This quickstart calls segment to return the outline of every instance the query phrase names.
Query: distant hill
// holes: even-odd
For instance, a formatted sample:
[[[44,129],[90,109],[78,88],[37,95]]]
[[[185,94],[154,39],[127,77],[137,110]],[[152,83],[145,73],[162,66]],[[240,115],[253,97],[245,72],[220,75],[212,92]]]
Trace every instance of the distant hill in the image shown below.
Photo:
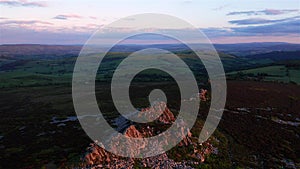
[[[0,45],[0,57],[4,57],[8,58],[15,57],[28,57],[28,56],[32,57],[44,55],[42,56],[46,57],[50,57],[72,55],[78,55],[80,51],[82,46],[68,45],[49,45],[29,44],[18,44],[14,45]]]
[[[0,45],[0,58],[6,58],[15,57],[19,58],[24,57],[36,57],[40,56],[44,57],[73,56],[77,56],[79,53],[82,47],[81,45],[52,45],[30,44],[13,44],[11,45]],[[279,43],[251,43],[229,44],[214,44],[214,46],[219,53],[222,53],[222,57],[226,54],[238,56],[259,55],[259,54],[275,52],[276,51],[280,52],[293,51],[300,51],[300,44]],[[158,44],[144,45],[146,44],[136,45],[129,44],[123,45],[124,44],[113,47],[111,51],[116,52],[132,52],[148,48],[159,48],[173,52],[186,51],[190,50],[187,46],[180,44]],[[210,45],[202,44],[202,49],[209,49]],[[197,45],[196,43],[191,45]],[[273,54],[278,54],[277,52]],[[102,49],[96,49],[101,50]]]
[[[300,58],[300,51],[274,51],[272,52],[260,54],[250,55],[245,56],[246,58],[253,59],[269,59],[274,61],[289,60],[299,60]]]
[[[272,42],[268,43],[250,43],[230,44],[214,44],[215,47],[218,51],[239,56],[253,55],[257,54],[268,53],[275,51],[299,51],[300,49],[300,44],[295,44],[276,42]]]

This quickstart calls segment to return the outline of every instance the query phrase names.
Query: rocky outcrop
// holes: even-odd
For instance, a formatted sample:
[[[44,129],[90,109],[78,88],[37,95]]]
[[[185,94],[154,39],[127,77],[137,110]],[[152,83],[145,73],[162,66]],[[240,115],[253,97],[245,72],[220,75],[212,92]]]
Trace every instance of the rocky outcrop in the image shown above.
[[[157,119],[154,121],[159,122],[165,124],[172,124],[175,120],[175,118],[173,114],[167,107],[166,103],[164,102],[156,102],[156,103],[151,106],[152,107],[142,109],[137,116],[149,119]],[[156,118],[157,117],[159,118]]]
[[[87,152],[83,159],[84,159],[85,166],[92,166],[96,164],[107,163],[111,162],[115,155],[112,154],[106,151],[102,148],[96,143],[91,143],[89,147],[87,148]]]
[[[163,169],[178,168],[191,169],[193,168],[188,165],[193,164],[199,164],[199,162],[186,161],[178,162],[177,162],[172,159],[170,159],[166,153],[161,154],[157,156],[147,158],[139,159],[135,159],[118,157],[106,151],[102,148],[100,147],[96,144],[91,144],[87,151],[91,152],[84,158],[84,164],[80,167],[84,168],[97,169],[107,168],[114,169],[133,169],[135,165],[136,166],[147,168]]]
[[[203,101],[207,101],[208,99],[208,91],[205,89],[201,89],[199,95],[200,100]]]
[[[199,159],[195,161],[185,161],[177,162],[172,159],[170,159],[166,153],[161,154],[157,156],[141,159],[119,157],[111,153],[106,151],[101,144],[93,143],[87,148],[87,152],[83,158],[83,168],[112,168],[116,169],[121,168],[133,168],[133,166],[137,165],[141,167],[158,168],[193,168],[190,165],[204,162],[207,155],[211,154],[214,150],[213,145],[209,143],[209,141],[200,144],[196,141],[199,139],[193,136],[189,129],[179,126],[180,132],[172,133],[173,134],[177,134],[176,137],[183,137],[182,141],[177,146],[184,147],[188,147],[189,151],[187,155],[194,158],[192,159]],[[151,116],[155,116],[160,115],[154,122],[155,122],[161,125],[169,125],[175,122],[175,118],[172,112],[167,108],[165,103],[159,102],[151,107],[143,109],[139,112],[143,117],[147,117],[152,118]],[[157,134],[157,130],[150,126],[144,125],[139,126],[131,125],[127,127],[123,133],[126,137],[137,138],[142,138],[149,137],[153,136]],[[145,150],[145,145],[149,143],[145,142],[143,144],[139,145],[133,141],[128,143],[128,147],[124,147],[124,148],[137,150],[133,152],[138,154],[144,151],[151,151],[149,150]],[[118,145],[118,136],[114,136],[111,141],[111,147],[117,147],[114,145]],[[169,145],[167,138],[164,143],[164,145]],[[158,145],[149,145],[154,147]],[[201,92],[206,93],[205,90]],[[187,133],[186,137],[184,133]]]
[[[190,131],[189,130],[188,128],[187,130],[187,134],[188,132],[187,136],[184,137],[183,139],[179,144],[179,146],[187,146],[191,144],[192,144],[191,137],[192,139],[192,135]],[[181,136],[184,136],[185,135],[184,132],[184,128],[182,128],[181,131]]]

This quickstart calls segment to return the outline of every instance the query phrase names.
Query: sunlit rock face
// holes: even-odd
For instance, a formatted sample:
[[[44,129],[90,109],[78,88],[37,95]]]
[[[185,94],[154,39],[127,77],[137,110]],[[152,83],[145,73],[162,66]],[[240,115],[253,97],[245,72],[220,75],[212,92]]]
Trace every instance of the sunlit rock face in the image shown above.
[[[164,102],[158,102],[154,104],[151,107],[142,109],[139,113],[138,116],[143,117],[150,119],[153,119],[153,117],[158,117],[156,116],[161,115],[154,121],[159,122],[165,124],[172,124],[175,120],[175,118],[173,114],[167,107],[166,103]]]
[[[124,134],[125,136],[135,138],[143,138],[143,135],[138,131],[134,125],[132,125],[128,127]]]
[[[111,168],[115,169],[122,168],[133,168],[134,166],[154,168],[193,168],[188,165],[191,164],[196,164],[204,162],[206,157],[214,151],[214,146],[207,141],[201,144],[197,142],[197,138],[193,136],[189,129],[181,128],[181,131],[177,133],[181,137],[183,137],[182,141],[176,146],[183,147],[190,147],[190,152],[186,155],[193,157],[194,161],[183,161],[177,162],[172,159],[170,159],[166,153],[161,154],[157,156],[146,158],[141,159],[127,158],[117,156],[103,149],[103,145],[96,142],[91,144],[87,149],[84,158],[83,156],[82,168]],[[144,117],[148,117],[155,116],[160,113],[160,116],[153,122],[162,125],[170,125],[174,123],[175,119],[174,115],[168,108],[164,102],[159,102],[151,107],[142,109],[138,114]],[[124,130],[123,134],[127,137],[136,138],[140,138],[151,137],[163,131],[159,131],[153,127],[146,125],[136,126],[131,124]],[[130,142],[126,148],[131,148],[137,151],[133,153],[140,153],[145,151],[145,147],[148,142],[144,142],[143,144],[138,144],[134,142]],[[110,147],[117,147],[114,145],[118,145],[118,136],[114,136],[116,137],[112,139]],[[164,145],[169,145],[168,140],[165,140]],[[202,91],[204,97],[207,91]],[[183,134],[187,132],[186,131],[183,130],[188,130],[186,136]]]

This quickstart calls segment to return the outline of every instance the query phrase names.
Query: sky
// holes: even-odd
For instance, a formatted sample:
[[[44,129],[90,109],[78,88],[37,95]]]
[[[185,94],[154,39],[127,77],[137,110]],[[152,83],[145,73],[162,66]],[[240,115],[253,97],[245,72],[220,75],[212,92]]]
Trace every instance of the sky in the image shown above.
[[[131,15],[145,13],[158,13],[172,15],[188,22],[203,32],[214,43],[237,43],[260,42],[279,42],[300,43],[300,0],[204,0],[47,0],[43,1],[35,0],[0,0],[0,44],[80,44],[84,44],[94,32],[117,20]]]

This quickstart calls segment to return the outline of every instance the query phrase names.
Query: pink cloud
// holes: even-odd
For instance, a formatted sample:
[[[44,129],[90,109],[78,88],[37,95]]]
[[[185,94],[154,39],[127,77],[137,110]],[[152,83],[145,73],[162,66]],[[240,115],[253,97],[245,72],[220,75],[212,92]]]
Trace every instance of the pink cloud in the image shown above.
[[[295,36],[289,36],[290,35],[286,36],[249,36],[229,37],[222,37],[210,38],[211,42],[215,44],[224,44],[239,43],[243,43],[260,42],[281,42],[294,43],[299,44],[299,37]]]
[[[47,3],[42,1],[35,1],[19,0],[0,0],[0,5],[4,5],[12,7],[46,7],[47,5]]]
[[[38,24],[53,25],[52,23],[44,21],[32,20],[8,20],[6,21],[0,22],[0,24],[1,26],[6,25],[27,25]]]
[[[299,12],[299,9],[284,9],[280,10],[276,9],[264,9],[266,10],[252,11],[245,11],[231,12],[226,15],[278,15],[290,13],[297,12]]]
[[[88,18],[93,19],[97,19],[97,17],[91,16]]]
[[[75,19],[79,19],[84,17],[74,14],[60,14],[62,15],[58,15],[53,18],[54,19],[58,19],[62,20],[73,19],[71,18]]]

